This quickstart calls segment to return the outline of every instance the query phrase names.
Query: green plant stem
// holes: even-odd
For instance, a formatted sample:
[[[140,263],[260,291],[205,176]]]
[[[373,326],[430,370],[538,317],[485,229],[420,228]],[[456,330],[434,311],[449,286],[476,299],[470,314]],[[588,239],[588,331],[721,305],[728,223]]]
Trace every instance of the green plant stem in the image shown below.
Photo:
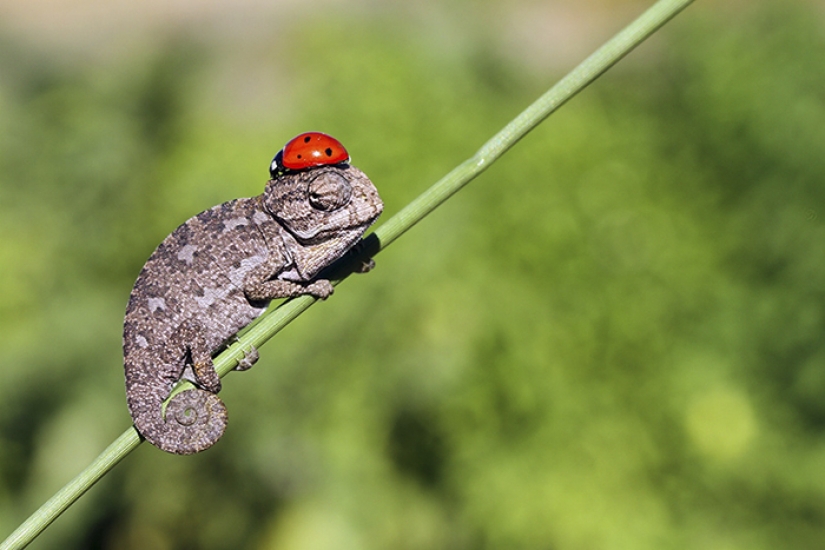
[[[689,5],[694,0],[660,0],[580,64],[488,141],[472,156],[454,169],[375,231],[383,249],[486,169],[531,130],[631,51],[668,21]]]
[[[2,550],[20,549],[25,547],[72,504],[77,500],[101,478],[140,444],[142,440],[134,427],[130,427],[107,448],[84,470],[55,494],[12,533],[0,546]]]
[[[531,105],[484,145],[469,159],[462,163],[390,219],[375,230],[371,240],[378,245],[370,251],[373,255],[385,248],[487,168],[532,129],[627,54],[664,24],[693,2],[693,0],[660,0],[583,62]],[[130,427],[87,468],[65,486],[15,530],[0,546],[0,550],[20,549],[26,546],[96,482],[142,442],[134,427]],[[252,346],[258,348],[317,301],[310,296],[300,296],[268,311],[239,337],[238,341],[216,357],[214,363],[219,375],[224,376],[234,368]],[[187,384],[180,384],[175,393],[187,388]]]

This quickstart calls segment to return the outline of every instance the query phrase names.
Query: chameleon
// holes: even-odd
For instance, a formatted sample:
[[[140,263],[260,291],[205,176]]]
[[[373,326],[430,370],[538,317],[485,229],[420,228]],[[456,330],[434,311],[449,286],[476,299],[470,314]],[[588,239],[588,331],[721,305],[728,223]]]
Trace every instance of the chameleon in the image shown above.
[[[325,300],[334,291],[330,280],[317,277],[320,272],[353,248],[384,209],[376,187],[362,171],[349,164],[349,154],[335,138],[314,131],[296,136],[277,154],[270,167],[271,178],[260,196],[231,200],[191,217],[163,240],[145,263],[130,294],[124,320],[123,347],[127,405],[136,429],[145,440],[165,451],[181,455],[197,453],[210,447],[223,435],[227,424],[226,407],[217,395],[222,385],[211,358],[234,340],[236,332],[259,316],[273,299],[306,295]],[[191,381],[195,387],[176,394],[162,410],[173,387],[182,379]],[[297,158],[296,147],[305,153],[318,153],[312,163],[289,163],[290,156]],[[253,347],[235,369],[246,370],[257,360],[257,351]],[[315,141],[325,147],[320,152],[311,150]],[[367,271],[374,265],[371,260],[363,264],[361,271]]]

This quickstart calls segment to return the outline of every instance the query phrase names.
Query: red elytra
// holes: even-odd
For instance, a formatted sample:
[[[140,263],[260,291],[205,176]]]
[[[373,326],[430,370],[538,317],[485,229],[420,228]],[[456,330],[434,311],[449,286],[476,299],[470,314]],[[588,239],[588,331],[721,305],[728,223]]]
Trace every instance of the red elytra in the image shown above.
[[[302,170],[313,167],[339,164],[348,162],[350,157],[344,146],[336,138],[320,132],[306,132],[295,137],[286,144],[279,155],[278,163],[282,167],[289,170]]]

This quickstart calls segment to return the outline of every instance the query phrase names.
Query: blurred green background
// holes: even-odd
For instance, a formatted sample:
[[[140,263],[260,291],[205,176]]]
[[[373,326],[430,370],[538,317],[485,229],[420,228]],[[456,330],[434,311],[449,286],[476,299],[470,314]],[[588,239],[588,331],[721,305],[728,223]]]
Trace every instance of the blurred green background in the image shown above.
[[[232,418],[224,440],[202,455],[177,458],[144,444],[60,518],[31,548],[203,549],[710,549],[825,549],[825,13],[820,2],[698,2],[530,135],[469,187],[378,257],[375,272],[352,278],[269,343],[253,371],[228,377],[222,394]],[[292,136],[304,130],[324,130],[339,138],[383,193],[386,219],[463,159],[573,66],[650,4],[637,1],[559,1],[281,2],[62,3],[7,1],[0,9],[0,537],[4,537],[127,427],[120,347],[122,316],[130,288],[142,264],[162,238],[191,215],[223,201],[262,192],[272,155]]]

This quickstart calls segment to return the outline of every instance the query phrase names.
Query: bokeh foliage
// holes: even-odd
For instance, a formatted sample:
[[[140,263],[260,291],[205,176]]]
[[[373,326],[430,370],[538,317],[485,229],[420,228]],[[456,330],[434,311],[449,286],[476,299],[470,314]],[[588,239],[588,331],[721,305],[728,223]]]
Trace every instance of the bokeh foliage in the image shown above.
[[[821,548],[825,543],[825,82],[823,23],[806,10],[765,4],[731,16],[707,11],[685,15],[665,28],[662,38],[612,71],[529,136],[477,181],[378,258],[375,272],[348,280],[328,303],[314,307],[267,346],[253,371],[224,380],[231,421],[226,437],[207,453],[181,459],[143,445],[34,543],[33,548],[657,548]],[[407,25],[385,14],[367,18],[317,20],[279,32],[263,54],[279,108],[239,117],[219,110],[209,89],[220,45],[181,36],[108,67],[59,62],[9,39],[0,50],[0,316],[3,350],[0,390],[0,529],[4,536],[128,425],[119,364],[122,310],[135,275],[156,244],[182,220],[220,201],[261,192],[270,156],[287,138],[309,128],[338,136],[379,187],[391,214],[462,159],[548,86],[548,80],[495,53],[479,28],[454,55],[446,55]]]

